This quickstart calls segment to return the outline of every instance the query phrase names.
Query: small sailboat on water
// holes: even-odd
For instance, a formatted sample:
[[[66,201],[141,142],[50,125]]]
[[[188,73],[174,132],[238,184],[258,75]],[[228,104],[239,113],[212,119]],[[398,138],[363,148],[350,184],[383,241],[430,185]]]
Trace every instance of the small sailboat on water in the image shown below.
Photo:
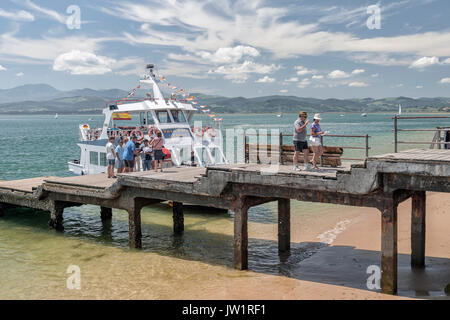
[[[58,119],[58,114],[56,113],[54,117],[54,119]]]
[[[367,117],[367,113],[362,113],[361,116],[363,117]]]
[[[399,104],[398,115],[401,115],[402,113],[402,108],[401,104]]]

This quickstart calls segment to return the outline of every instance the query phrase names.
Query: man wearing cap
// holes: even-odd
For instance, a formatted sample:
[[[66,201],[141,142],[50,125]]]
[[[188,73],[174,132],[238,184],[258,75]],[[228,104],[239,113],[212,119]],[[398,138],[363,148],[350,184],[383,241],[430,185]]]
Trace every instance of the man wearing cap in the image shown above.
[[[309,160],[309,152],[307,140],[306,141],[307,132],[306,128],[309,123],[309,120],[307,120],[307,112],[303,111],[299,113],[299,118],[294,123],[294,133],[293,137],[294,149],[293,166],[294,164],[293,170],[297,171],[301,170],[298,165],[298,159],[300,152],[303,152],[305,169],[306,170],[310,169]]]

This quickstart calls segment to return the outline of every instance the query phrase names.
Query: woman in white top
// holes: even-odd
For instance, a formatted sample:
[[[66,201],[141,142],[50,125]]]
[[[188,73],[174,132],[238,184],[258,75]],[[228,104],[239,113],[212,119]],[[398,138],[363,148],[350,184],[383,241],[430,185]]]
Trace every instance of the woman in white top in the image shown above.
[[[114,174],[114,170],[116,154],[115,151],[114,142],[115,138],[114,137],[110,137],[106,146],[106,156],[108,163],[108,168],[107,170],[108,174],[108,178],[117,178]]]
[[[314,122],[311,127],[310,145],[312,146],[313,152],[313,168],[317,170],[320,168],[317,166],[317,162],[320,162],[320,157],[321,157],[323,153],[322,142],[322,137],[327,133],[323,131],[322,130],[319,123],[321,119],[320,114],[315,114],[314,117]]]

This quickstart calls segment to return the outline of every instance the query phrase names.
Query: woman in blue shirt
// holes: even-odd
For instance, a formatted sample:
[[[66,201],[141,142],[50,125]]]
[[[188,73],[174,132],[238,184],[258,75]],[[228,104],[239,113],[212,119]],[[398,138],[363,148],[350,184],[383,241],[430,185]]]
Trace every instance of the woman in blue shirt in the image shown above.
[[[117,173],[122,173],[123,171],[123,151],[123,144],[124,144],[122,139],[120,139],[116,148],[115,151],[118,162],[117,163]]]

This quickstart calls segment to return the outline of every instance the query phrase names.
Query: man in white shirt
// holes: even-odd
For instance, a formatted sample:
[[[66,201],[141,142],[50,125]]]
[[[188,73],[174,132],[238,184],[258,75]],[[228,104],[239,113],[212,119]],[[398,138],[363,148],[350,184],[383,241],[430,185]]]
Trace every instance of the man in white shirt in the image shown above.
[[[110,137],[106,146],[106,156],[108,163],[108,178],[116,178],[116,176],[114,174],[114,170],[116,154],[115,151],[114,142],[115,138],[114,137]]]

